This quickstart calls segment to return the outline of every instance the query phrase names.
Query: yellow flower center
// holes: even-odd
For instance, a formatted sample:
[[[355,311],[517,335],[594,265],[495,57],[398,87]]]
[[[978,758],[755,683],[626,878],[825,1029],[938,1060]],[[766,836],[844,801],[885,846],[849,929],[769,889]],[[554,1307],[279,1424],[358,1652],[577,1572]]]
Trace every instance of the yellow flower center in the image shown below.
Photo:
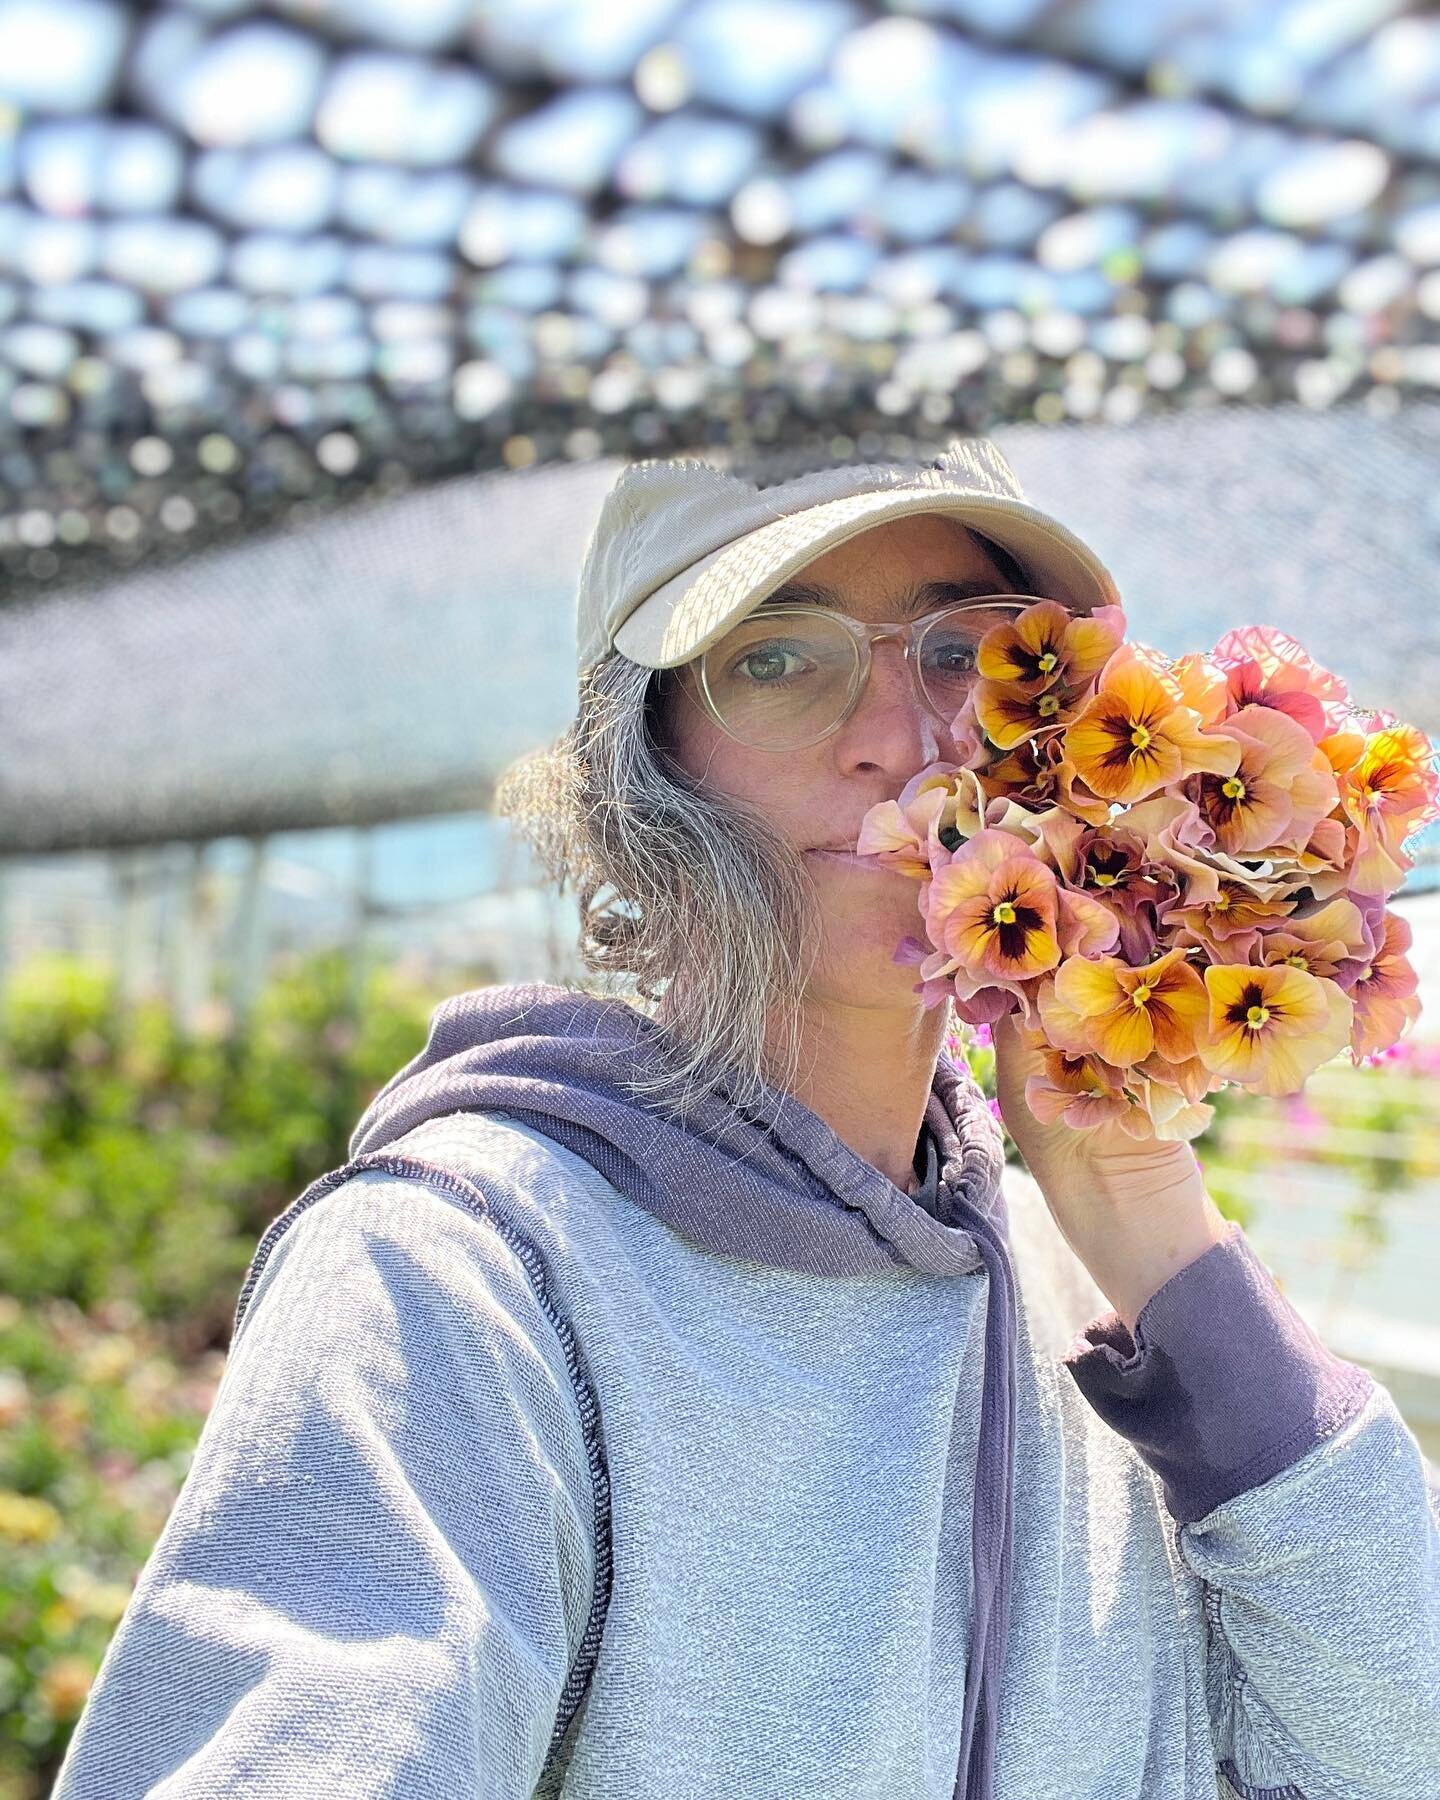
[[[1039,698],[1037,710],[1042,717],[1052,716],[1058,712],[1060,707],[1060,699],[1058,695],[1051,693],[1046,693]]]
[[[1151,733],[1143,725],[1135,724],[1131,732],[1131,741],[1133,746],[1141,750],[1148,748],[1152,741]]]
[[[1108,887],[1115,884],[1119,879],[1117,875],[1106,872],[1096,872],[1095,877],[1096,886]]]
[[[1230,906],[1230,899],[1228,893],[1223,890],[1220,890],[1214,903],[1215,909],[1219,911],[1224,911]]]
[[[1257,1030],[1264,1026],[1268,1021],[1270,1014],[1269,1009],[1263,1005],[1255,1004],[1248,1008],[1246,1016],[1246,1023],[1249,1028]]]
[[[1232,776],[1223,783],[1222,791],[1225,796],[1233,801],[1244,797],[1246,792],[1244,784],[1238,777]]]
[[[1009,925],[1016,922],[1016,911],[1014,905],[1008,902],[1002,902],[995,907],[992,914],[992,922],[1001,925]]]
[[[1368,965],[1363,968],[1358,977],[1359,980],[1365,981],[1371,979],[1373,975],[1373,965]]]
[[[1132,1002],[1137,1007],[1143,1007],[1151,996],[1152,990],[1149,986],[1141,984],[1133,991]]]
[[[1047,651],[1038,659],[1038,669],[1044,673],[1049,673],[1057,666],[1058,657],[1054,651]]]
[[[1302,952],[1295,952],[1287,956],[1284,960],[1288,965],[1304,970],[1308,970],[1308,960]]]

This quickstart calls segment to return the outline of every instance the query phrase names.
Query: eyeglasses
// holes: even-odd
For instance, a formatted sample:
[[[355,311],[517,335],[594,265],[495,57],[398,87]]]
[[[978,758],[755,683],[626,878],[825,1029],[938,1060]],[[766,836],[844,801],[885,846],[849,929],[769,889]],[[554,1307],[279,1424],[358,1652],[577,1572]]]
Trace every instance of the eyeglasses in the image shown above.
[[[988,631],[1037,603],[1035,597],[982,596],[902,624],[867,624],[831,609],[801,605],[758,608],[697,657],[700,697],[711,718],[731,737],[748,746],[783,752],[808,747],[834,732],[851,715],[870,675],[872,644],[888,637],[900,641],[922,703],[947,724],[961,708],[977,677],[977,646]]]

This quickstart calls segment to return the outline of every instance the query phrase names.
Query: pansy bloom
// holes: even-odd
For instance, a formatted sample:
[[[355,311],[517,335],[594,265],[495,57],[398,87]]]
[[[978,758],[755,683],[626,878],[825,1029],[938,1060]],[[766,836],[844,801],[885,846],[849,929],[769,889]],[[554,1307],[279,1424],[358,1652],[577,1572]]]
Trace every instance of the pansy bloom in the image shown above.
[[[1315,1069],[1336,1054],[1349,1041],[1353,1006],[1343,991],[1333,982],[1282,964],[1263,966],[1212,964],[1203,974],[1209,1000],[1209,1035],[1199,1048],[1200,1057],[1210,1070],[1266,1096],[1295,1092]]]
[[[1136,646],[1124,644],[1103,670],[1097,693],[1080,717],[1066,728],[1064,750],[1079,777],[1099,797],[1118,804],[1138,800],[1188,775],[1204,771],[1223,776],[1233,775],[1243,754],[1239,742],[1220,733],[1202,731],[1197,715],[1183,704],[1177,684],[1165,677]]]
[[[1409,921],[1388,910],[1384,915],[1381,942],[1374,955],[1362,966],[1350,991],[1354,1014],[1350,1048],[1357,1059],[1392,1045],[1420,1015],[1416,974],[1405,953],[1411,948],[1413,934]]]
[[[1200,808],[1221,848],[1232,855],[1259,852],[1288,843],[1306,844],[1315,826],[1338,804],[1338,789],[1331,767],[1303,727],[1285,713],[1258,705],[1246,705],[1225,720],[1225,733],[1238,739],[1242,750],[1238,767],[1230,774],[1203,774],[1197,778]]]
[[[1117,607],[1101,607],[1088,616],[1075,616],[1056,601],[1043,600],[1024,610],[1015,621],[999,623],[983,635],[977,651],[977,669],[982,680],[1036,692],[1056,686],[1079,687],[1099,672],[1121,643],[1124,629],[1123,611]]]
[[[1054,995],[1083,1020],[1091,1049],[1107,1061],[1121,1067],[1137,1062],[1157,1051],[1167,1060],[1184,1060],[1196,1054],[1196,1037],[1208,1010],[1203,982],[1186,960],[1185,950],[1177,947],[1142,968],[1133,968],[1114,958],[1071,958],[1055,973]]]
[[[1043,600],[985,636],[979,674],[951,728],[950,761],[924,770],[864,822],[861,849],[917,878],[925,938],[906,937],[894,960],[920,968],[916,989],[928,1007],[947,1000],[961,1019],[990,1022],[1017,1013],[1028,1048],[1044,1052],[1026,1095],[1037,1116],[1082,1130],[1110,1123],[1137,1137],[1190,1140],[1208,1125],[1207,1095],[1231,1082],[1265,1094],[1295,1094],[1316,1066],[1346,1047],[1355,1061],[1395,1044],[1419,1012],[1408,925],[1384,904],[1411,866],[1406,840],[1440,815],[1440,780],[1430,739],[1386,712],[1357,713],[1342,683],[1282,633],[1258,627],[1228,634],[1212,653],[1171,659],[1147,645],[1117,641],[1122,615],[1081,620]]]
[[[927,925],[934,925],[930,935],[971,975],[1022,978],[1042,973],[1058,964],[1061,953],[1057,930],[1057,885],[1053,872],[1011,834],[987,828],[968,841],[931,880],[927,895]]]

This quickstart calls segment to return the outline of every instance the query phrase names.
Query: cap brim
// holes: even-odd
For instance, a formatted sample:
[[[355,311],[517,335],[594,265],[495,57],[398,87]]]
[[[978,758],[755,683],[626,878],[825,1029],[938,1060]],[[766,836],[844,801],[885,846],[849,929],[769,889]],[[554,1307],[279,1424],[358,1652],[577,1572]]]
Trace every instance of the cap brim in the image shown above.
[[[1122,602],[1112,577],[1091,549],[1058,521],[1021,501],[1009,498],[957,495],[951,498],[929,486],[922,488],[892,488],[841,497],[775,519],[707,555],[650,594],[615,631],[614,647],[633,661],[652,668],[674,668],[699,654],[777,587],[818,556],[880,522],[917,513],[940,513],[976,527],[1023,561],[1033,589],[1081,614]]]

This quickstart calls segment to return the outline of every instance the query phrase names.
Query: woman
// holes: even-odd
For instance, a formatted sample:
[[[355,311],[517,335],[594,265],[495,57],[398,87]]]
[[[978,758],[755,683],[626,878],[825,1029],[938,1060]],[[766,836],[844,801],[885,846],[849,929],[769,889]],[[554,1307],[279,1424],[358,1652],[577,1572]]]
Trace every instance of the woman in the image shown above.
[[[56,1796],[395,1795],[1081,1800],[1440,1795],[1439,1532],[1420,1451],[1383,1386],[1321,1346],[1208,1196],[1189,1147],[1040,1127],[1023,1105],[1027,1053],[1012,1030],[996,1030],[1001,1108],[1039,1187],[1001,1189],[1001,1135],[967,1071],[942,1054],[948,1009],[925,1010],[895,945],[916,927],[916,885],[844,859],[864,813],[954,746],[946,734],[979,632],[1028,593],[1084,609],[1118,598],[1093,552],[1023,498],[1004,458],[987,442],[955,443],[933,467],[837,467],[765,490],[687,459],[634,464],[607,498],[581,574],[579,715],[559,746],[513,771],[500,796],[557,878],[577,884],[588,967],[635,983],[635,1001],[538,984],[455,995],[436,1010],[426,1047],[377,1094],[351,1140],[351,1161],[314,1184],[267,1231],[242,1291],[228,1368],[183,1491],[108,1651]]]

